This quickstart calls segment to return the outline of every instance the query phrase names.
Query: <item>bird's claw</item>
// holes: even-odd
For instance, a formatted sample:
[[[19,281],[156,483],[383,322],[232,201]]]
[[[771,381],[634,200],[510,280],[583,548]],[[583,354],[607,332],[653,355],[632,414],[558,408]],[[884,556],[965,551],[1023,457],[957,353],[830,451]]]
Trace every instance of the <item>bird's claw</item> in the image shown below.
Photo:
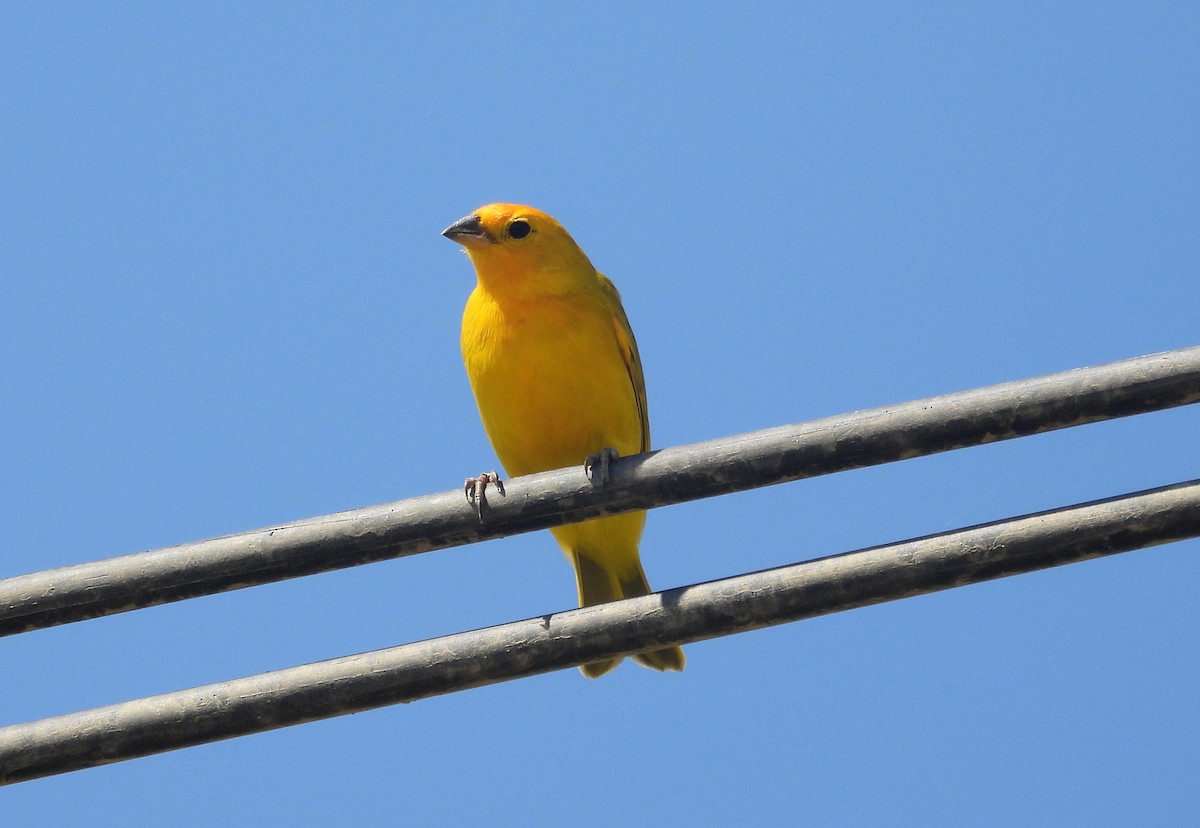
[[[584,473],[594,485],[602,486],[608,484],[610,477],[610,463],[619,458],[618,452],[610,447],[605,447],[598,452],[587,455],[584,462]]]
[[[496,470],[482,473],[476,477],[467,478],[464,483],[464,493],[467,500],[474,508],[481,523],[483,522],[483,511],[486,504],[486,490],[489,484],[494,485],[498,493],[503,497],[505,493],[504,485]]]

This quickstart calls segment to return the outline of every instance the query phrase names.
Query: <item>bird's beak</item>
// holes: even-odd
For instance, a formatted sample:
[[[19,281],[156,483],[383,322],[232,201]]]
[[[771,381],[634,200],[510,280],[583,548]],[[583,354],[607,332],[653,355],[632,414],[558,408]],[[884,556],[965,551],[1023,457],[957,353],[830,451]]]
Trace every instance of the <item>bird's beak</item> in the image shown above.
[[[476,247],[495,242],[482,223],[480,216],[476,214],[471,214],[457,221],[443,231],[442,235],[449,239],[466,247]]]

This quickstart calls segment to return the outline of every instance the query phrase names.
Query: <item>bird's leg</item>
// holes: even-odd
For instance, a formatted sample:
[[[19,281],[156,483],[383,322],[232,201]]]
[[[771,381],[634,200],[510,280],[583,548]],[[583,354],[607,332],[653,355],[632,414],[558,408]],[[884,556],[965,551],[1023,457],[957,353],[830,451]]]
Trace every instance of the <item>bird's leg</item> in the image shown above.
[[[610,462],[619,458],[618,452],[610,447],[605,447],[598,452],[587,455],[584,462],[584,473],[594,485],[602,486],[607,484],[610,478]]]
[[[464,483],[464,492],[468,503],[475,507],[479,521],[483,523],[483,510],[486,504],[486,490],[489,484],[493,484],[501,496],[505,495],[504,485],[496,470],[482,473],[476,477],[467,478]]]

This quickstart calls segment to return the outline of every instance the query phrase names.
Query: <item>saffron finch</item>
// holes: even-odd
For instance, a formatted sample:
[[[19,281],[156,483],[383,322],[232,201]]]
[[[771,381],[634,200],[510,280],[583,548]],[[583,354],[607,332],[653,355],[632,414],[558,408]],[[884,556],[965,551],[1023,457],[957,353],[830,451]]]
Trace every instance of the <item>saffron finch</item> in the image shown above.
[[[650,446],[644,377],[634,336],[614,285],[596,269],[565,229],[548,214],[525,205],[489,204],[449,226],[442,234],[464,247],[475,268],[477,284],[464,309],[461,344],[466,369],[487,435],[508,475],[517,476],[579,464],[596,465],[603,480],[610,456],[646,452]],[[581,607],[651,593],[637,550],[647,515],[638,511],[550,529],[575,570]],[[658,670],[682,670],[686,658],[678,646],[637,653],[635,661]],[[582,665],[584,675],[594,678],[616,667],[620,658]],[[493,472],[467,483],[478,485],[478,499],[489,483],[501,484]]]

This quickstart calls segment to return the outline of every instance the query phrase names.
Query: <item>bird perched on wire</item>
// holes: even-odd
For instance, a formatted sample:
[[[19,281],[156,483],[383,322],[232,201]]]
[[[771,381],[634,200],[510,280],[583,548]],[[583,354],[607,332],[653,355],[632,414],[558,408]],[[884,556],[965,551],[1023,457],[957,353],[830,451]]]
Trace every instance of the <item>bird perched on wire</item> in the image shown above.
[[[615,286],[596,269],[565,229],[545,212],[526,206],[498,203],[485,206],[449,226],[442,234],[464,247],[476,270],[477,282],[464,311],[461,344],[466,369],[487,434],[508,475],[517,476],[584,463],[586,473],[603,483],[611,457],[649,451],[650,441],[644,377],[635,339]],[[637,550],[645,521],[644,510],[550,529],[576,571],[580,606],[588,606],[651,593]],[[680,647],[665,647],[634,655],[637,662],[658,670],[682,670],[686,659]],[[467,480],[467,494],[480,507],[488,485],[503,486],[494,472]],[[620,658],[583,665],[581,671],[595,678],[618,665]]]

